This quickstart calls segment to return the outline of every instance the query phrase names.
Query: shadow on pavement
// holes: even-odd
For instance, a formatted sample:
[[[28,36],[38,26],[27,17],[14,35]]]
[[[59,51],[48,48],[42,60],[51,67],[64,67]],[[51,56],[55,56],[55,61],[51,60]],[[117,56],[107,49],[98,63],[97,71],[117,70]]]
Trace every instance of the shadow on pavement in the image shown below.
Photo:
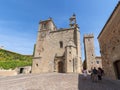
[[[108,80],[103,78],[103,80],[102,81],[92,82],[91,78],[90,77],[89,75],[85,81],[84,77],[81,75],[79,75],[78,80],[79,78],[78,83],[78,90],[120,90],[120,84],[116,83],[115,84],[115,80],[113,83],[113,80]]]

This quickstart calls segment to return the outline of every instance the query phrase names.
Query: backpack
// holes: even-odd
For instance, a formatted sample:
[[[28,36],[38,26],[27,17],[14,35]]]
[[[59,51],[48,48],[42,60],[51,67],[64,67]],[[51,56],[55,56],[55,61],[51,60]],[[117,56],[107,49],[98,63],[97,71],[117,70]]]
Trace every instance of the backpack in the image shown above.
[[[95,69],[93,69],[93,74],[97,74],[97,70]]]

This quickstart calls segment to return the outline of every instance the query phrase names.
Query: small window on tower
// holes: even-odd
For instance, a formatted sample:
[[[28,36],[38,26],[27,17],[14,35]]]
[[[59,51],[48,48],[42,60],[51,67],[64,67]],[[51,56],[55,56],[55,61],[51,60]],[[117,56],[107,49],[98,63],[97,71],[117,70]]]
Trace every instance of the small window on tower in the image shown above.
[[[60,44],[60,48],[63,48],[63,42],[61,41],[58,43]]]
[[[38,64],[35,65],[38,67]]]
[[[99,64],[99,61],[96,61],[97,64]]]
[[[43,25],[43,29],[46,29],[47,28],[47,24],[45,22]]]
[[[117,40],[117,42],[120,42],[120,40]]]

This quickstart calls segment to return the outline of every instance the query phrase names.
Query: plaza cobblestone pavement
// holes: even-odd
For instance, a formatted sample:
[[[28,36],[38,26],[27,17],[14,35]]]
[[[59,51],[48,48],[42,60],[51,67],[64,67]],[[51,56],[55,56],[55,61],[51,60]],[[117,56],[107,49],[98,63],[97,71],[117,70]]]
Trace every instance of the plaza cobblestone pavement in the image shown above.
[[[0,76],[0,90],[120,90],[120,82],[119,80],[115,81],[116,80],[112,81],[114,80],[103,79],[103,81],[95,83],[92,82],[89,76],[86,80],[83,80],[83,76],[82,75],[74,74],[70,74],[54,73],[47,73],[43,74],[37,74],[21,75],[5,77]]]
[[[92,82],[92,81],[89,76],[85,81],[83,78],[83,76],[79,76],[79,82],[78,86],[79,90],[120,90],[120,81],[118,80],[112,80],[104,78],[103,77],[102,81]]]

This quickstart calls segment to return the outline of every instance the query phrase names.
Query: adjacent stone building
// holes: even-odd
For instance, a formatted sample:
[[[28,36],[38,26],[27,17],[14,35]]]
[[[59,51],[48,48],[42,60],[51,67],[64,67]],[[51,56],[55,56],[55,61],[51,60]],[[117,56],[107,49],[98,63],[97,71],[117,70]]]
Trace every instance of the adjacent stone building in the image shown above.
[[[80,34],[78,25],[76,23],[76,17],[74,14],[70,19],[70,28],[64,28],[58,29],[51,18],[47,20],[43,21],[40,21],[39,26],[37,40],[35,50],[32,67],[32,73],[37,73],[50,72],[67,73],[80,73],[81,71],[81,53],[80,38]]]
[[[98,68],[100,68],[98,67],[102,68],[102,61],[101,56],[96,56],[95,58],[96,62],[96,66],[94,67]]]
[[[101,57],[96,56],[95,53],[94,40],[94,35],[92,34],[85,34],[83,39],[84,45],[85,59],[83,67],[84,67],[85,69],[86,67],[88,72],[92,70],[90,69],[93,69],[95,66],[96,68],[101,67],[102,69],[102,62]]]
[[[104,68],[105,74],[106,76],[112,79],[120,79],[120,0],[118,4],[115,8],[113,12],[105,25],[102,30],[98,37],[99,42],[100,46],[100,50],[102,58],[103,70]]]

